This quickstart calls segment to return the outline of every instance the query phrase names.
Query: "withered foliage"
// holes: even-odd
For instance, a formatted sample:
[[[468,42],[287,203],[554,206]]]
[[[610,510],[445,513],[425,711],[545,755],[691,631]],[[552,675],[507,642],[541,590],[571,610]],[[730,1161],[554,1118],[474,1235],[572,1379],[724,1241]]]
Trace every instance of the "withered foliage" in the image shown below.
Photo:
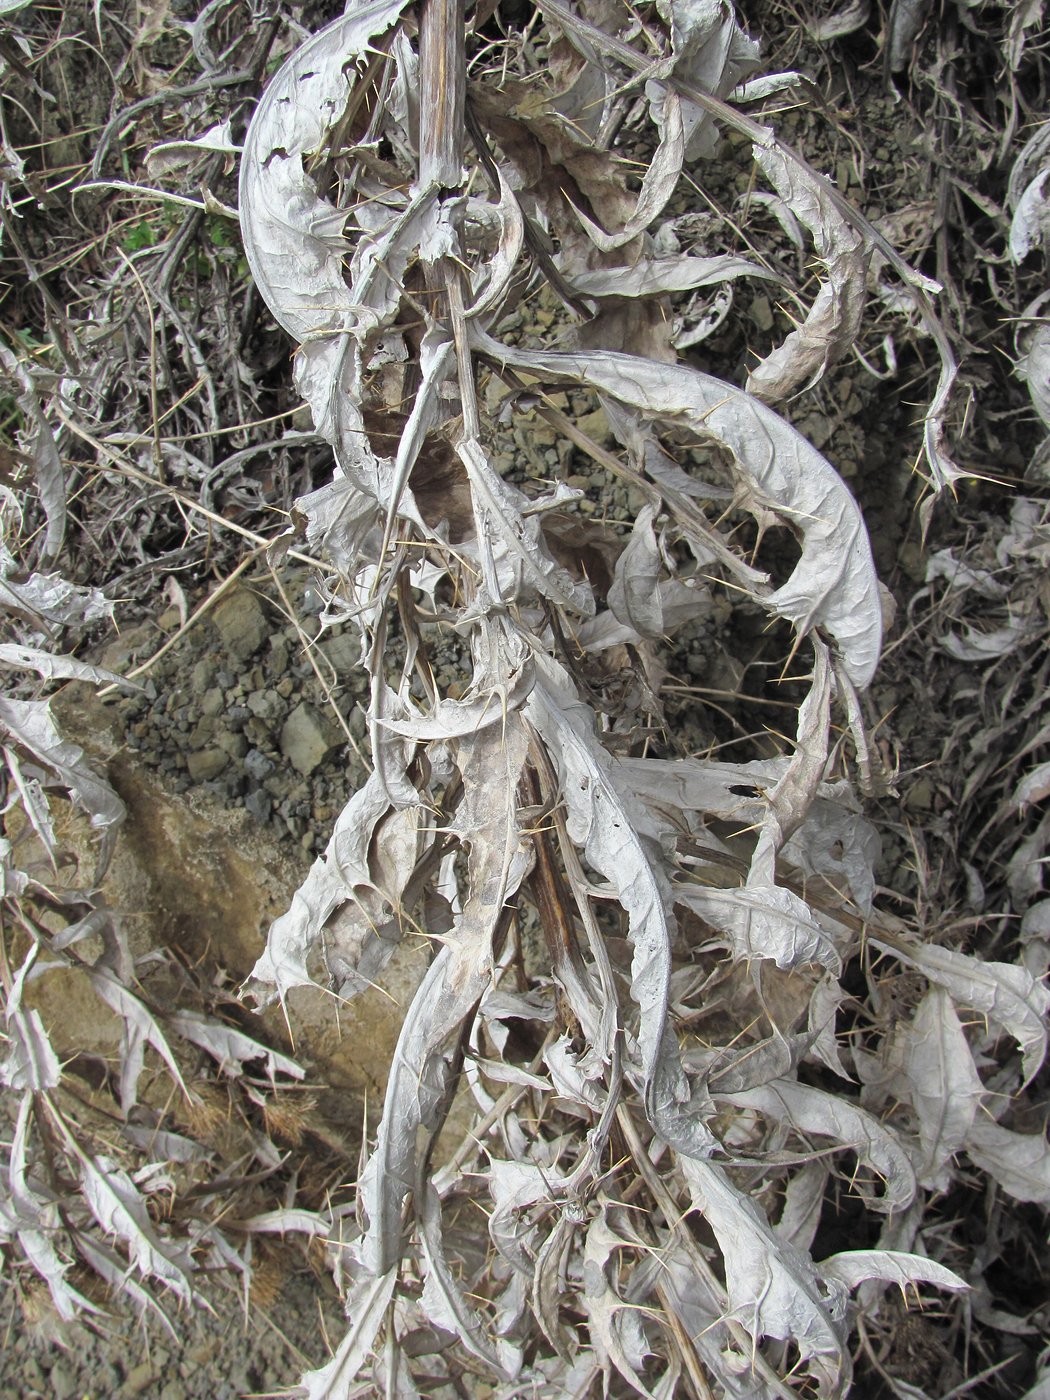
[[[792,399],[822,381],[876,323],[893,373],[892,334],[929,352],[931,391],[921,416],[922,517],[965,476],[946,446],[962,335],[937,319],[944,284],[918,268],[753,108],[804,80],[763,70],[760,46],[726,0],[544,1],[524,14],[445,0],[373,0],[307,33],[283,34],[284,61],[262,82],[277,31],[277,7],[219,54],[211,42],[237,7],[210,4],[184,26],[203,76],[186,94],[259,81],[259,103],[180,134],[158,130],[146,167],[160,189],[110,175],[107,148],[135,124],[130,105],[103,129],[91,189],[177,202],[197,225],[232,213],[211,187],[239,161],[237,217],[253,290],[294,343],[294,384],[335,469],[292,495],[291,526],[270,547],[315,561],[326,622],[354,626],[369,684],[370,769],[269,938],[245,993],[294,1013],[295,988],[319,983],[347,1002],[372,988],[404,940],[426,942],[430,964],[403,1018],[382,1109],[351,1201],[257,1215],[242,1226],[325,1238],[349,1323],[330,1361],[302,1378],[310,1399],[373,1394],[844,1396],[857,1352],[897,1395],[925,1394],[886,1371],[872,1341],[891,1316],[887,1284],[950,1308],[972,1285],[989,1326],[1030,1326],[989,1305],[986,1281],[930,1205],[977,1172],[1013,1201],[1050,1205],[1050,1156],[1043,1133],[1019,1113],[1046,1059],[1050,928],[1040,899],[1045,820],[1010,857],[1022,934],[985,957],[890,912],[875,888],[880,836],[864,805],[893,788],[864,706],[881,654],[885,604],[862,511],[835,468],[786,418]],[[198,1254],[234,1255],[217,1223],[186,1238],[154,1228],[132,1175],[83,1142],[53,1103],[61,1071],[38,1016],[21,1012],[20,987],[55,939],[34,924],[23,964],[8,975],[8,1086],[21,1094],[1,1225],[72,1313],[58,1233],[111,1280],[117,1253],[70,1219],[86,1211],[119,1246],[122,1266],[186,1296]],[[224,398],[246,422],[259,394],[239,341],[173,292],[185,247],[181,229],[113,293],[139,294],[153,370],[137,468],[114,430],[92,439],[104,462],[187,509],[211,511],[254,443],[215,464],[158,428],[158,322],[166,323],[166,395],[189,373],[196,389],[171,409],[216,431]],[[62,433],[82,439],[87,377],[8,343],[3,350],[40,517],[32,572],[10,557],[1,595],[22,628],[0,659],[50,677],[107,678],[49,647],[49,628],[97,616],[106,601],[52,574],[68,524]],[[713,646],[737,610],[765,614],[793,718],[777,742],[746,761],[684,750],[666,721],[666,687],[676,636],[706,626]],[[154,1017],[113,941],[84,972],[128,1021],[121,1108],[128,1121],[146,1044],[181,1078],[172,1035],[225,1063],[258,1061],[260,1046],[195,1009]],[[61,784],[108,834],[120,812],[57,733],[43,701],[3,701],[11,785],[37,838],[48,847],[47,782]],[[734,288],[751,280],[791,303],[793,327],[739,378],[699,370],[693,353],[732,313]],[[947,654],[983,662],[1045,639],[1045,607],[1013,608],[990,570],[961,572],[942,551],[929,578],[1002,605],[1002,628],[946,632]],[[1019,265],[1047,242],[1043,128],[1022,147],[1010,184],[1009,256]],[[689,193],[731,149],[753,185],[746,202],[699,228]],[[602,519],[560,467],[575,451],[628,487],[629,519]],[[1026,309],[1017,353],[1039,417],[1050,424],[1040,298]],[[903,71],[923,26],[922,6],[892,5],[883,38],[889,75]],[[1000,547],[1027,570],[1044,561],[1046,524],[1026,499]],[[1012,797],[1024,811],[1050,793],[1042,730],[1013,754],[1036,756]],[[542,422],[557,446],[548,471],[528,470],[503,444]],[[855,4],[814,24],[826,43],[863,27],[870,7]],[[8,895],[20,920],[36,888],[9,845]],[[452,637],[469,657],[469,673],[443,683],[432,657]],[[75,1197],[44,1186],[56,1153],[80,1187]],[[750,209],[766,210],[778,235],[745,242]],[[1004,62],[1020,61],[1029,23],[1003,30]],[[220,357],[241,399],[215,390]],[[270,1077],[300,1068],[270,1051]]]

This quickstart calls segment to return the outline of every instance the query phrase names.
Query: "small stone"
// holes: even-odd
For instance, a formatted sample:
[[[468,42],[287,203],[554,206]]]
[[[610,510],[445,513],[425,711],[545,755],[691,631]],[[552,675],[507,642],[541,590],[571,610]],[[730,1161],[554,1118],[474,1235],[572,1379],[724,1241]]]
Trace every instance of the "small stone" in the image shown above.
[[[599,408],[578,418],[576,423],[577,429],[598,444],[603,446],[609,444],[612,440],[612,432],[605,411]]]
[[[294,691],[295,685],[293,678],[289,676],[284,676],[278,683],[275,688],[277,694],[284,699],[288,699]]]
[[[263,789],[259,788],[248,793],[244,800],[244,807],[259,823],[265,825],[270,819],[272,812],[272,799]]]
[[[199,721],[188,738],[188,744],[191,749],[197,750],[206,748],[214,744],[216,736],[217,722],[213,717],[205,717]]]
[[[45,1376],[38,1362],[35,1357],[31,1357],[25,1362],[22,1372],[23,1380],[28,1387],[39,1389],[45,1385]]]
[[[270,727],[269,722],[253,715],[244,726],[244,733],[250,744],[256,748],[264,748],[270,738]]]
[[[247,741],[243,734],[224,732],[217,738],[216,745],[229,755],[231,759],[240,760],[247,754],[249,746]]]
[[[761,295],[756,295],[751,302],[750,317],[753,323],[760,332],[767,332],[773,329],[774,321],[773,313],[769,299]]]
[[[229,707],[226,715],[227,723],[231,729],[237,730],[242,728],[251,717],[251,712],[247,706],[237,704]]]
[[[258,690],[248,697],[248,707],[255,716],[272,724],[282,717],[285,707],[281,702],[281,698],[274,692],[269,690]]]
[[[302,775],[308,776],[321,764],[335,745],[323,717],[307,704],[302,703],[290,714],[281,731],[280,738],[281,751]]]
[[[173,607],[165,610],[157,619],[158,626],[164,631],[170,633],[176,631],[181,624],[182,620],[181,614],[178,608]]]
[[[50,1395],[56,1400],[69,1400],[77,1388],[77,1383],[75,1375],[72,1369],[65,1360],[60,1359],[55,1362],[50,1373],[49,1380]]]
[[[219,748],[209,748],[187,755],[186,765],[190,780],[195,783],[202,783],[214,779],[225,769],[229,762],[229,755]]]
[[[934,789],[932,781],[929,777],[924,776],[915,781],[905,796],[903,804],[908,811],[928,811],[933,807]]]
[[[130,1369],[121,1390],[121,1396],[132,1397],[142,1395],[158,1376],[154,1364],[148,1361],[143,1361]]]
[[[226,703],[223,691],[216,686],[208,689],[204,692],[200,704],[200,712],[207,717],[216,717],[222,713]]]
[[[350,632],[328,638],[320,643],[320,650],[341,679],[360,668],[360,640]]]
[[[248,589],[238,588],[216,605],[212,615],[213,622],[219,632],[222,644],[231,656],[241,661],[247,660],[269,637],[272,630],[262,605],[257,596]]]
[[[213,661],[208,659],[202,659],[192,669],[190,675],[190,688],[196,694],[205,694],[214,684],[217,667]]]
[[[243,764],[245,772],[252,778],[260,781],[271,774],[274,770],[275,764],[257,749],[253,749],[248,751],[244,758]]]

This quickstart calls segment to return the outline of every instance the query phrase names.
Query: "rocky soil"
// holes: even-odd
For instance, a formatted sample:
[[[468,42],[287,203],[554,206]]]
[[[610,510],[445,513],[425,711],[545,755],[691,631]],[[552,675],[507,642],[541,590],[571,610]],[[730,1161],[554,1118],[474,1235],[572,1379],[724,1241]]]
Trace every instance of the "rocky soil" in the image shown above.
[[[320,1365],[326,1357],[326,1336],[338,1339],[343,1325],[340,1305],[329,1279],[318,1273],[304,1271],[302,1258],[290,1253],[284,1260],[276,1250],[259,1272],[255,1299],[243,1299],[228,1289],[206,1289],[210,1310],[172,1311],[170,1330],[156,1321],[145,1322],[128,1310],[107,1316],[96,1329],[79,1323],[57,1337],[47,1322],[47,1307],[41,1307],[42,1325],[34,1327],[10,1288],[0,1294],[0,1394],[7,1400],[222,1400],[275,1393],[295,1384],[304,1367]]]

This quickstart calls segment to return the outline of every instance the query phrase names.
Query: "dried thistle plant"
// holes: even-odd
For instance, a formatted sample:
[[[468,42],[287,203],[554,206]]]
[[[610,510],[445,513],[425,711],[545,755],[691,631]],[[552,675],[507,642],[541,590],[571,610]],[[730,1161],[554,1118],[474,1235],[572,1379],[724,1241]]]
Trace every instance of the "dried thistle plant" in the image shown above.
[[[921,1238],[921,1190],[938,1188],[957,1150],[982,1153],[990,1099],[957,1007],[987,1015],[985,1046],[1014,1038],[1013,1087],[1029,1082],[1045,1057],[1047,992],[1025,969],[923,944],[872,905],[877,840],[855,797],[879,780],[859,701],[879,660],[882,605],[864,523],[831,465],[770,407],[823,374],[860,333],[874,251],[933,338],[943,365],[924,433],[929,483],[938,491],[961,474],[944,452],[942,422],[955,366],[923,279],[773,131],[742,114],[758,54],[726,5],[576,6],[545,0],[526,31],[494,29],[491,13],[433,0],[414,18],[396,0],[352,11],[307,41],[272,79],[250,125],[241,161],[241,233],[257,287],[298,348],[295,380],[337,462],[333,482],[298,501],[296,531],[329,562],[327,619],[354,622],[371,683],[372,774],[346,805],[326,849],[271,932],[250,989],[264,1003],[316,980],[319,956],[333,990],[352,997],[373,982],[405,934],[429,936],[434,958],[404,1019],[375,1143],[333,1252],[351,1327],[329,1364],[303,1378],[311,1398],[439,1385],[479,1366],[497,1395],[584,1395],[599,1376],[616,1394],[841,1395],[850,1385],[850,1292],[879,1283],[965,1287]],[[752,370],[744,389],[683,364],[702,288],[772,273],[756,261],[681,253],[669,210],[685,164],[703,156],[720,124],[745,135],[780,208],[808,231],[825,277],[794,331]],[[708,613],[721,589],[750,600],[795,629],[785,669],[808,672],[795,735],[780,758],[737,764],[650,753],[664,638]],[[642,502],[629,529],[574,522],[579,493],[560,479],[532,481],[494,465],[501,426],[535,404],[555,433],[634,488]],[[839,975],[866,945],[929,989],[893,1032],[892,1080],[881,1035],[836,1023],[846,997]],[[839,1153],[857,1161],[846,1186],[885,1221],[875,1247],[811,1257]],[[792,531],[800,556],[779,587],[736,548],[730,528],[741,512]],[[428,656],[444,633],[466,639],[474,667],[466,690],[442,694]],[[553,397],[569,387],[598,397],[617,446],[589,440]],[[522,338],[517,309],[540,292],[554,304],[555,346]],[[465,1084],[478,1116],[458,1147],[442,1129]],[[542,932],[546,963],[522,956],[529,921]],[[633,190],[624,176],[626,150],[648,152]],[[746,1021],[726,1025],[730,976]],[[609,684],[625,660],[636,669],[633,691]],[[853,746],[831,743],[837,711]],[[401,1347],[431,1329],[435,1348]]]
[[[922,422],[926,508],[961,476],[945,445],[955,345],[931,309],[940,292],[749,107],[796,84],[797,74],[760,74],[758,48],[723,1],[544,4],[514,25],[493,7],[375,0],[308,38],[271,78],[239,151],[248,96],[289,43],[280,5],[238,28],[250,6],[208,5],[179,32],[202,78],[167,93],[143,39],[124,58],[150,92],[106,121],[77,200],[112,197],[106,239],[132,225],[122,257],[68,285],[79,323],[48,290],[18,221],[33,174],[3,135],[0,211],[7,251],[42,289],[46,348],[4,333],[5,398],[17,408],[19,489],[5,492],[1,662],[46,678],[110,679],[70,655],[78,619],[104,616],[105,597],[56,573],[69,525],[68,457],[106,465],[92,505],[121,564],[108,592],[192,551],[170,528],[180,513],[266,544],[244,519],[300,495],[283,549],[324,564],[325,620],[356,625],[371,686],[371,769],[260,958],[250,990],[265,1003],[318,980],[346,999],[368,991],[402,940],[427,940],[433,959],[405,1018],[380,1122],[352,1209],[310,1201],[197,1214],[181,1188],[211,1180],[213,1145],[233,1139],[277,1176],[275,1137],[295,1143],[305,1102],[271,1092],[300,1066],[200,1012],[151,1006],[108,911],[25,861],[29,838],[4,846],[6,1090],[13,1109],[0,1237],[66,1317],[97,1306],[74,1272],[83,1264],[146,1307],[167,1289],[189,1298],[205,1260],[235,1268],[272,1302],[282,1258],[254,1240],[287,1230],[327,1244],[350,1324],[331,1362],[303,1379],[310,1397],[383,1394],[839,1396],[849,1388],[854,1339],[889,1386],[878,1341],[897,1324],[884,1285],[974,1290],[973,1315],[999,1326],[984,1275],[929,1204],[977,1175],[1016,1201],[1050,1202],[1050,1156],[1030,1099],[1046,1050],[1046,922],[1034,877],[1049,831],[1034,817],[1009,865],[1023,948],[1004,935],[991,962],[885,913],[874,898],[878,839],[861,806],[887,782],[862,716],[881,648],[882,603],[862,514],[830,463],[776,412],[847,358],[876,319],[934,347],[938,381]],[[747,762],[683,752],[665,716],[671,638],[702,626],[709,638],[759,609],[796,715]],[[54,965],[71,966],[125,1022],[117,1123],[98,1133],[63,1098],[63,1069],[22,990]],[[2,700],[10,823],[63,863],[47,792],[64,792],[92,815],[103,861],[121,809],[34,697]],[[242,352],[252,333],[284,356],[274,330],[228,315],[246,270],[231,236],[197,237],[235,212],[214,191],[239,152],[241,236],[257,289],[297,348],[294,373],[316,431],[279,434]],[[795,324],[758,364],[704,374],[692,363],[750,283],[776,291]],[[1026,506],[1010,536],[1024,552],[1024,607],[1000,596],[1003,656],[1032,655],[1042,635],[1043,519]],[[1039,132],[1022,149],[1008,199],[1018,266],[1042,245],[1045,141]],[[267,499],[243,464],[323,442],[337,469],[319,490],[303,470]],[[730,159],[748,174],[749,198],[699,225],[687,195]],[[566,477],[574,453],[625,487],[630,510],[611,518]],[[1037,704],[1030,702],[1020,755],[1036,757],[1015,798],[1026,809],[1046,795]],[[1039,301],[1017,345],[1037,413],[1046,409]],[[165,1116],[135,1102],[144,1055],[167,1071],[178,1106]],[[887,67],[899,73],[916,38],[915,6],[890,7]],[[205,1084],[178,1098],[192,1054],[237,1080],[248,1104]],[[104,175],[148,144],[147,178],[185,177],[181,195]],[[52,11],[16,4],[29,61],[49,48]],[[551,456],[508,463],[506,444],[542,430]],[[1037,4],[1003,26],[1015,69]],[[820,22],[825,39],[865,23],[862,4]],[[450,681],[434,658],[468,649],[470,673]],[[987,579],[966,577],[958,622]],[[61,906],[61,934],[35,913]],[[750,237],[756,209],[774,233]],[[103,957],[77,955],[99,933]]]

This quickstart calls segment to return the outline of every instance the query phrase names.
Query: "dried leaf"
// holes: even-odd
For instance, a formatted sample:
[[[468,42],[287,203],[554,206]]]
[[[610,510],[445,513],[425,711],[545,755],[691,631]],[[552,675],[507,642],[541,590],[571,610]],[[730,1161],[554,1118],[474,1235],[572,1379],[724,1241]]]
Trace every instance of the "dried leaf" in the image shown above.
[[[109,620],[112,616],[113,606],[99,589],[82,587],[70,583],[57,574],[33,573],[25,580],[17,580],[12,576],[16,572],[14,561],[4,548],[0,545],[0,605],[44,629]]]
[[[852,1291],[865,1281],[873,1279],[898,1285],[903,1291],[909,1285],[928,1283],[954,1292],[969,1291],[970,1286],[951,1270],[923,1256],[891,1250],[858,1250],[839,1253],[823,1260],[816,1267],[822,1278]]]
[[[992,1120],[979,1116],[973,1121],[964,1147],[974,1164],[987,1173],[1014,1199],[1044,1206],[1050,1205],[1050,1146],[1043,1134],[1020,1134],[1003,1128]]]
[[[701,257],[686,255],[674,255],[655,259],[644,259],[629,266],[606,267],[574,272],[570,279],[573,290],[582,296],[598,298],[605,297],[635,298],[672,293],[680,293],[746,276],[778,281],[776,274],[761,265],[736,256]]]
[[[24,771],[16,753],[13,749],[3,746],[3,752],[8,771],[16,787],[24,811],[46,852],[53,869],[58,870],[58,847],[53,825],[51,809],[39,778]]]
[[[111,683],[137,690],[142,688],[108,670],[82,662],[73,657],[58,655],[35,648],[9,643],[0,643],[0,662],[13,668],[32,669],[46,679],[75,679],[97,684]]]
[[[146,156],[146,169],[151,179],[177,171],[195,162],[203,155],[218,153],[233,156],[240,154],[242,147],[233,140],[231,120],[227,119],[213,125],[196,138],[162,142],[152,147]]]
[[[103,1230],[121,1239],[128,1248],[131,1262],[145,1278],[155,1278],[171,1289],[184,1301],[189,1301],[192,1289],[188,1275],[193,1266],[191,1258],[158,1239],[150,1220],[144,1200],[127,1174],[107,1157],[92,1158],[80,1150],[71,1137],[67,1137],[67,1143],[78,1160],[81,1185],[85,1200]]]
[[[239,1228],[258,1234],[273,1234],[300,1233],[315,1238],[328,1238],[331,1228],[331,1220],[315,1212],[300,1208],[283,1208],[258,1213],[238,1221]]]
[[[777,1121],[791,1125],[804,1140],[811,1134],[828,1137],[854,1152],[885,1183],[882,1197],[865,1199],[869,1208],[889,1212],[906,1208],[915,1197],[916,1189],[915,1175],[907,1152],[892,1130],[884,1126],[863,1109],[842,1097],[788,1079],[779,1079],[741,1093],[724,1094],[714,1089],[715,1097],[758,1112]]]
[[[351,1325],[331,1360],[319,1369],[307,1372],[300,1378],[309,1400],[344,1400],[352,1383],[371,1353],[392,1296],[397,1277],[397,1269],[391,1269],[385,1275],[364,1280],[354,1285],[347,1300],[346,1311]]]
[[[124,805],[111,787],[88,768],[83,750],[76,745],[62,739],[50,713],[49,702],[0,699],[0,721],[14,741],[20,745],[67,789],[73,801],[89,814],[93,828],[101,834],[95,879],[99,880],[107,865],[116,835],[116,829],[125,817]]]
[[[916,39],[924,24],[931,5],[931,0],[892,0],[889,17],[887,41],[887,66],[890,73],[899,73],[906,68],[911,60]]]
[[[951,998],[943,988],[935,987],[923,999],[912,1022],[903,1029],[903,1071],[912,1085],[912,1102],[919,1119],[919,1134],[924,1158],[919,1170],[920,1181],[931,1189],[946,1190],[950,1182],[949,1164],[953,1155],[965,1144],[984,1090]]]
[[[293,896],[290,908],[270,926],[266,949],[255,965],[247,990],[264,1005],[278,997],[283,1000],[294,986],[314,984],[306,966],[310,952],[320,939],[325,924],[341,904],[353,898],[355,887],[371,885],[368,857],[370,843],[377,825],[390,809],[390,800],[380,775],[372,774],[361,789],[351,797],[337,820],[324,854],[315,860],[301,886]]]
[[[610,1259],[617,1250],[629,1247],[630,1242],[618,1236],[609,1224],[604,1205],[588,1225],[583,1256],[583,1289],[582,1302],[588,1317],[590,1337],[605,1369],[613,1365],[635,1393],[652,1400],[652,1393],[644,1384],[639,1373],[649,1349],[634,1314],[626,1314],[636,1322],[635,1335],[632,1339],[624,1326],[625,1303],[609,1282],[607,1271]]]
[[[120,981],[106,968],[98,967],[88,971],[88,977],[93,990],[123,1020],[128,1031],[136,1033],[152,1046],[167,1066],[176,1084],[185,1096],[188,1092],[177,1063],[160,1027],[146,1006]]]
[[[847,36],[858,31],[867,23],[871,9],[871,0],[850,0],[843,7],[827,15],[807,21],[807,28],[811,36],[818,42],[823,43]]]
[[[527,498],[495,472],[479,443],[471,438],[457,443],[457,452],[467,471],[473,500],[478,542],[486,584],[493,602],[502,604],[516,601],[527,591],[544,596],[585,616],[593,616],[595,609],[592,590],[586,582],[578,582],[570,573],[555,562],[548,549],[538,519],[525,517]],[[495,557],[498,548],[503,558]]]
[[[874,939],[877,946],[919,971],[937,985],[945,988],[956,1002],[981,1012],[1015,1039],[1023,1052],[1024,1084],[1028,1083],[1039,1070],[1046,1056],[1048,1034],[1046,1020],[1050,1005],[1050,992],[1020,966],[997,962],[986,962],[962,953],[932,944],[885,945]]]
[[[353,11],[327,26],[295,50],[269,82],[246,133],[241,164],[239,203],[244,247],[256,286],[285,329],[300,342],[319,332],[353,328],[358,318],[342,273],[346,241],[341,231],[346,217],[319,197],[305,167],[304,157],[323,148],[326,136],[342,114],[353,86],[354,61],[367,54],[373,39],[393,28],[405,6],[405,0],[383,0],[364,9]]]
[[[1029,329],[1024,341],[1025,352],[1016,364],[1016,374],[1027,386],[1032,403],[1043,425],[1050,428],[1050,327],[1041,321]]]
[[[780,1217],[775,1227],[778,1233],[792,1246],[802,1252],[809,1252],[818,1229],[830,1172],[822,1162],[814,1161],[804,1164],[788,1181],[784,1190],[784,1202]]]
[[[643,637],[659,638],[664,630],[662,599],[659,586],[665,570],[653,524],[655,513],[652,506],[646,505],[639,513],[626,546],[617,560],[613,581],[608,592],[609,609],[617,619]]]
[[[185,1163],[206,1162],[214,1155],[196,1141],[174,1132],[128,1122],[123,1131],[129,1141],[146,1153],[150,1160]]]
[[[24,453],[33,466],[39,495],[47,523],[41,559],[47,563],[54,561],[61,551],[65,536],[67,520],[67,506],[65,476],[56,439],[41,402],[41,392],[46,385],[56,383],[51,374],[19,358],[6,346],[0,346],[0,364],[18,385],[18,402],[26,425],[19,434]],[[18,179],[22,174],[22,162],[4,141],[3,150],[8,166],[2,177],[9,180],[16,169]]]
[[[801,635],[817,624],[826,627],[838,645],[847,674],[857,687],[867,686],[873,676],[881,645],[882,611],[868,537],[855,502],[833,469],[812,447],[772,411],[730,385],[696,371],[619,354],[543,353],[512,348],[480,336],[477,347],[496,361],[561,380],[582,382],[644,413],[689,427],[704,439],[720,442],[732,453],[749,508],[777,510],[802,537],[802,558],[786,584],[762,599],[764,605],[794,622]]]
[[[869,249],[854,225],[843,217],[821,185],[801,163],[788,158],[773,137],[754,146],[754,158],[787,205],[813,235],[815,251],[829,274],[808,312],[805,321],[750,372],[746,390],[769,403],[782,401],[801,389],[817,382],[831,365],[851,349],[859,335],[866,299],[866,281]]]
[[[718,0],[691,0],[686,4],[673,0],[660,0],[657,7],[670,32],[672,59],[660,76],[673,76],[705,93],[721,98],[729,94],[757,64],[759,51],[757,43],[748,37],[738,23],[733,7],[721,4]],[[714,154],[713,122],[710,113],[687,99],[682,103],[687,159]],[[661,105],[668,90],[655,80],[647,83],[646,91],[651,103],[654,120],[661,121]]]
[[[415,1185],[418,1128],[432,1126],[446,1094],[452,1058],[463,1027],[492,977],[494,929],[504,907],[524,876],[528,865],[514,796],[528,745],[522,722],[512,712],[502,733],[491,727],[460,741],[459,764],[465,791],[454,822],[457,835],[468,848],[466,900],[454,926],[420,986],[404,1020],[389,1073],[383,1115],[375,1148],[364,1171],[359,1191],[369,1221],[364,1250],[367,1265],[374,1277],[387,1272],[400,1255],[400,1211],[405,1196]]]
[[[768,795],[748,875],[748,887],[761,890],[775,885],[775,863],[777,854],[784,843],[802,824],[820,786],[828,759],[832,675],[827,650],[818,639],[814,639],[814,670],[810,689],[799,709],[795,749],[777,782]]]
[[[1014,263],[1020,265],[1034,249],[1045,248],[1050,240],[1050,204],[1045,189],[1045,182],[1050,171],[1043,170],[1028,184],[1016,205],[1011,222],[1009,238],[1009,252]]]
[[[841,966],[841,957],[828,933],[817,923],[807,904],[791,891],[774,886],[722,888],[689,884],[675,886],[674,900],[698,914],[728,939],[732,957],[739,961],[771,959],[780,967],[789,968],[815,962],[837,973]]]
[[[601,252],[608,253],[632,241],[645,231],[663,211],[674,192],[680,176],[685,152],[685,136],[681,98],[670,88],[664,94],[661,110],[659,145],[651,163],[645,172],[634,211],[626,217],[621,228],[611,235],[569,201],[574,213],[590,239]]]
[[[695,1209],[701,1212],[716,1237],[723,1256],[730,1313],[744,1325],[756,1342],[764,1336],[793,1341],[824,1393],[839,1394],[849,1387],[850,1357],[844,1347],[844,1329],[829,1310],[821,1294],[817,1271],[808,1259],[774,1232],[753,1202],[731,1185],[722,1170],[711,1163],[682,1158],[679,1163]]]
[[[469,1351],[508,1379],[514,1379],[520,1369],[521,1359],[520,1351],[501,1337],[494,1344],[486,1334],[476,1309],[470,1306],[454,1277],[446,1256],[442,1237],[440,1201],[432,1185],[425,1186],[421,1225],[425,1268],[424,1288],[421,1304],[425,1316],[438,1327],[457,1334]]]
[[[0,1080],[12,1091],[40,1091],[55,1088],[61,1077],[61,1068],[38,1011],[13,1010],[9,1008],[6,1020],[9,1041],[8,1054],[0,1065]]]
[[[568,832],[591,866],[607,879],[628,916],[628,936],[632,945],[631,994],[639,1012],[638,1045],[646,1108],[659,1133],[684,1151],[707,1154],[715,1141],[699,1117],[684,1110],[690,1095],[667,1019],[670,970],[669,886],[646,850],[645,838],[652,830],[651,824],[618,779],[616,766],[594,737],[590,712],[582,706],[565,672],[549,659],[537,656],[538,681],[524,711],[556,761],[568,811]],[[605,1059],[612,1050],[598,1047]]]
[[[267,1075],[272,1079],[280,1073],[301,1081],[305,1076],[305,1070],[296,1062],[228,1025],[195,1012],[181,1011],[168,1015],[168,1024],[179,1034],[204,1050],[217,1061],[222,1072],[232,1077],[240,1076],[245,1064],[260,1060],[264,1062]]]

